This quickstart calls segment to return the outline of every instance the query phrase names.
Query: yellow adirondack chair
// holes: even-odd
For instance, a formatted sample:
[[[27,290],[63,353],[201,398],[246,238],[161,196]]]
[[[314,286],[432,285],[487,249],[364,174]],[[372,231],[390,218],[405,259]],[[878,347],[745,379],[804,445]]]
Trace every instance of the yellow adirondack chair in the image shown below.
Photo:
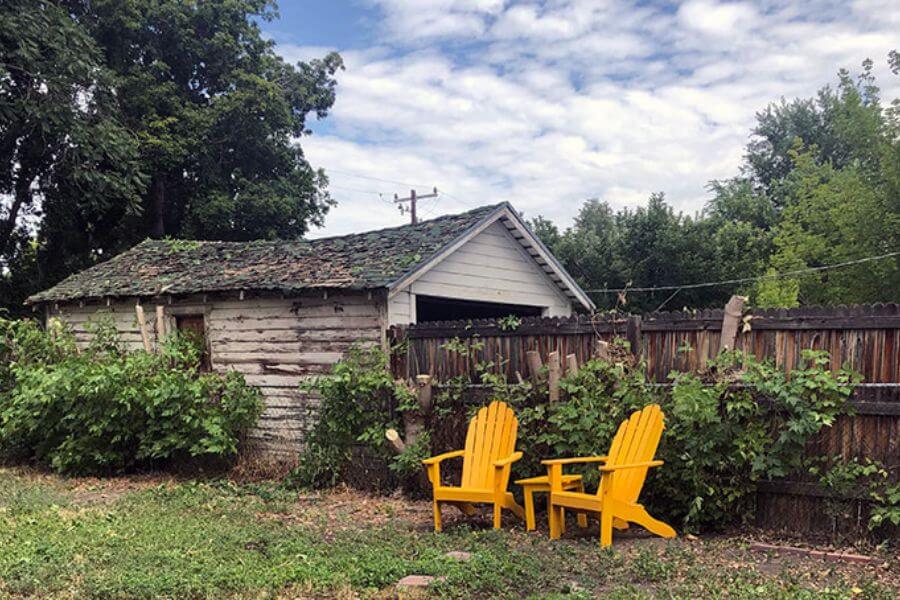
[[[501,526],[501,509],[512,510],[519,518],[524,518],[524,510],[514,500],[512,494],[507,491],[511,465],[522,457],[522,453],[514,451],[518,422],[511,408],[503,402],[494,401],[487,407],[481,408],[469,424],[466,440],[465,449],[449,452],[424,460],[433,489],[434,526],[436,532],[441,532],[441,504],[452,504],[470,516],[475,510],[471,503],[493,503],[493,525],[496,530]],[[440,465],[443,460],[463,457],[462,484],[458,487],[442,485]]]
[[[600,513],[600,547],[609,546],[612,542],[612,528],[625,529],[629,522],[637,523],[649,531],[664,538],[675,538],[676,532],[672,527],[652,517],[637,501],[649,468],[662,465],[663,461],[653,459],[664,429],[664,416],[659,405],[649,405],[642,410],[635,412],[621,424],[612,442],[608,456],[545,460],[541,462],[547,466],[551,489],[548,504],[550,515],[550,534],[552,539],[558,538],[562,533],[565,508]],[[601,461],[601,481],[596,495],[563,490],[563,465]]]

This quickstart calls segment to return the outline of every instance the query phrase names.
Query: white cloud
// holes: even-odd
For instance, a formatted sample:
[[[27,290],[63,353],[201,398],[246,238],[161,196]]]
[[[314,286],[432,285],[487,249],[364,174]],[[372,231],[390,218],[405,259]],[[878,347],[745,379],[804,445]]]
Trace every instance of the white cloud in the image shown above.
[[[338,204],[316,236],[404,223],[390,200],[394,193],[407,194],[411,183],[422,193],[434,185],[444,192],[437,201],[424,201],[420,213],[431,216],[507,199],[531,217],[540,213],[568,224],[586,197],[600,197],[619,207],[641,205],[653,191],[664,191],[676,208],[693,213],[703,208],[708,180],[736,175],[756,112],[779,97],[809,96],[833,78],[839,67],[857,68],[864,58],[873,57],[886,98],[900,92],[897,80],[884,67],[887,52],[897,46],[896,23],[900,21],[900,3],[859,0],[848,6],[826,0],[735,2],[692,0],[672,11],[665,7],[614,0],[547,0],[541,3],[494,0],[370,0],[384,15],[378,47],[344,53],[347,70],[340,74],[337,101],[325,131],[302,140],[309,161],[328,170]],[[291,60],[323,55],[329,49],[279,45],[279,51]]]
[[[680,6],[678,13],[679,18],[686,27],[707,34],[718,36],[731,36],[751,29],[757,20],[757,14],[755,9],[751,4],[740,2],[717,2],[709,0],[692,0]]]

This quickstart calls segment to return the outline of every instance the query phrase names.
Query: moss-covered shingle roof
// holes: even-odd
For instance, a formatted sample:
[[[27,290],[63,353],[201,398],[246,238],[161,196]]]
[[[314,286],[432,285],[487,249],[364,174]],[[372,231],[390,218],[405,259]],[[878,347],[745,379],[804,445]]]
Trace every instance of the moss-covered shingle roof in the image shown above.
[[[262,290],[294,292],[310,288],[370,289],[384,287],[411,271],[500,209],[504,204],[483,207],[461,214],[444,216],[421,223],[356,234],[306,241],[274,241],[228,242],[170,240],[147,240],[107,261],[75,274],[53,287],[28,298],[27,303],[127,296],[147,296],[239,290]]]

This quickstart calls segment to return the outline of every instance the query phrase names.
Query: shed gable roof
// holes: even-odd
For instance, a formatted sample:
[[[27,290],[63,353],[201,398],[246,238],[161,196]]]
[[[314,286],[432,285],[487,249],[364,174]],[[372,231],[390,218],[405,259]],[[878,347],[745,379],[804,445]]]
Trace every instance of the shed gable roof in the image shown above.
[[[482,207],[460,214],[443,216],[416,224],[316,240],[231,242],[168,240],[146,240],[109,260],[72,275],[55,286],[28,298],[27,303],[92,299],[110,297],[173,295],[225,291],[258,290],[294,293],[307,289],[356,289],[391,288],[414,273],[438,261],[462,241],[492,222],[514,212],[508,202]]]

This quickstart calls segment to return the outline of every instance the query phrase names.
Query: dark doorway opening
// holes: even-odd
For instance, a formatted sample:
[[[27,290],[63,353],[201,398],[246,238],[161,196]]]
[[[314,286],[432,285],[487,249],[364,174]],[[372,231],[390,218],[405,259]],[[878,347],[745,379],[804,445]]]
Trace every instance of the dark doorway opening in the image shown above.
[[[419,324],[423,322],[468,319],[500,318],[511,315],[519,317],[536,316],[542,316],[543,307],[462,300],[416,295],[416,320]]]
[[[205,321],[203,315],[175,315],[175,321],[176,329],[197,345],[200,353],[200,362],[199,367],[201,372],[207,372],[211,371],[211,365],[208,342],[205,329]]]

